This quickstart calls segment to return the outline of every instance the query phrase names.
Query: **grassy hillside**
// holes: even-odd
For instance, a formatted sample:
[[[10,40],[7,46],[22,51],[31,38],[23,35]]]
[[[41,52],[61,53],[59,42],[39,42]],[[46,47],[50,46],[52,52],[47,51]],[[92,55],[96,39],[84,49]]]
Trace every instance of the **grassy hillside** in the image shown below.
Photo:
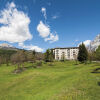
[[[75,62],[65,61],[67,62],[55,62],[53,66],[49,66],[49,64],[43,64],[41,68],[29,68],[23,72],[19,74],[13,74],[12,71],[16,68],[13,66],[8,66],[8,67],[5,65],[0,66],[0,100],[100,100],[100,83],[99,85],[100,79],[100,73],[91,73],[93,70],[100,67],[100,64],[95,64],[97,63],[91,64],[86,64],[88,65],[83,64],[75,65]],[[26,67],[31,66],[28,64],[26,64]]]

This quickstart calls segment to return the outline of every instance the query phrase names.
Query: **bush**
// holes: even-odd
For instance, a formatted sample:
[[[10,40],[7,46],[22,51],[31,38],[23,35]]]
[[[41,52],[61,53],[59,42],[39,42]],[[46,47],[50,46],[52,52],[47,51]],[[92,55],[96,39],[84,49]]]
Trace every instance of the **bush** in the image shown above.
[[[42,61],[38,61],[40,62],[36,62],[38,63],[36,64],[38,68],[39,67],[42,66]]]
[[[49,66],[53,66],[55,65],[51,62],[50,61]]]
[[[15,74],[17,74],[22,72],[27,69],[25,68],[17,68],[19,69],[16,69],[12,72]]]

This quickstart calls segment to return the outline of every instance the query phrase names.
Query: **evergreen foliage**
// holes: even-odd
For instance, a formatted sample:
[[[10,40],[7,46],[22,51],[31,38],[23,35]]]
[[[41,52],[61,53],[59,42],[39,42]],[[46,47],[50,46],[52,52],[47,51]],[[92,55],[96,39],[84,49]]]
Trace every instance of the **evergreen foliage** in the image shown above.
[[[53,50],[51,49],[52,50],[47,49],[47,51],[45,53],[45,61],[48,62],[52,62],[54,58]]]
[[[82,43],[79,47],[78,60],[81,62],[86,62],[88,59],[88,52],[84,44]]]

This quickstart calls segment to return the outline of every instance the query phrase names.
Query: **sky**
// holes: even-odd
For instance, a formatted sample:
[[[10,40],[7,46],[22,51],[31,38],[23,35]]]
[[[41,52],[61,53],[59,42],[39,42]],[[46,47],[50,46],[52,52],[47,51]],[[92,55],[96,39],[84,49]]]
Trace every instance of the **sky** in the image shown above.
[[[45,52],[45,50],[49,48],[62,47],[74,47],[83,42],[87,45],[100,33],[100,0],[0,0],[0,43],[8,43],[11,45],[16,46],[14,47],[30,50],[35,50],[38,52]]]

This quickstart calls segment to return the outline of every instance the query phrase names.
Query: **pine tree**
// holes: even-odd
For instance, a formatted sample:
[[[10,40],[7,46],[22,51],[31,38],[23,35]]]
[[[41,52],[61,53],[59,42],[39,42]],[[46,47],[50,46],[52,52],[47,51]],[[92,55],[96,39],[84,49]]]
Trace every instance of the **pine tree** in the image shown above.
[[[86,62],[88,59],[88,52],[84,44],[82,43],[79,47],[78,60],[81,62]]]
[[[50,50],[48,48],[45,53],[45,61],[48,62],[49,62],[50,54]]]
[[[50,62],[53,62],[54,58],[54,54],[52,48],[50,51],[50,60],[49,58]]]

